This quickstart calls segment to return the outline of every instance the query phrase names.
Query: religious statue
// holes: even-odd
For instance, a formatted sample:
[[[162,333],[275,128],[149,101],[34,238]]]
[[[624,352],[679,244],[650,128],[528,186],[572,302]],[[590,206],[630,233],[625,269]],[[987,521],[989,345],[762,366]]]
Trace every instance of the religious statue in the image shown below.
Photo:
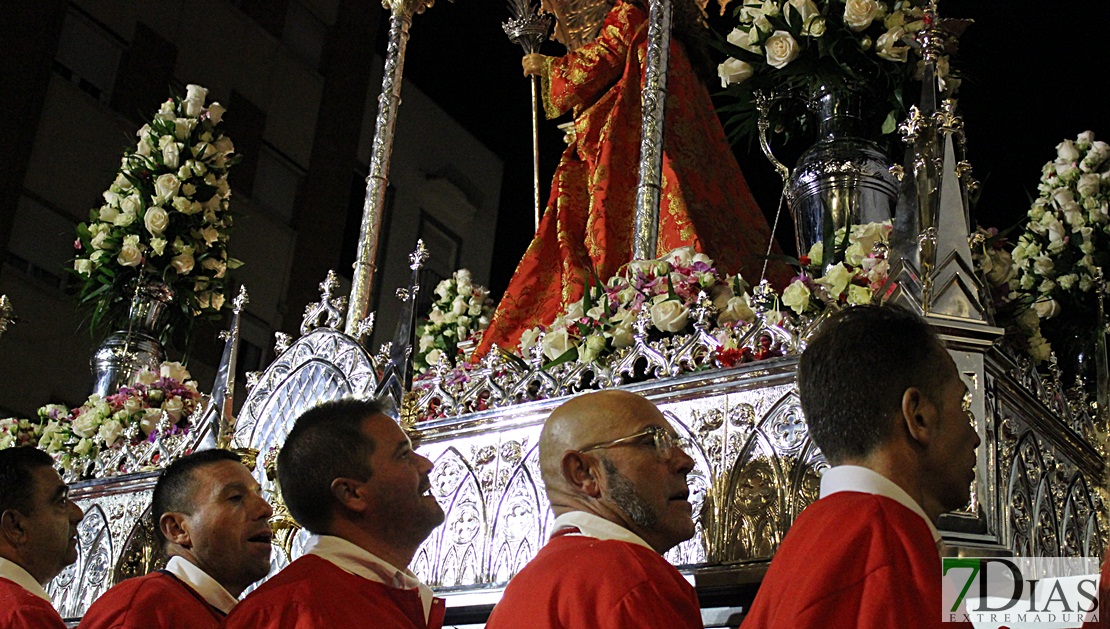
[[[549,323],[570,304],[581,299],[587,282],[606,281],[632,259],[642,113],[641,101],[648,26],[647,0],[544,0],[543,9],[557,17],[554,36],[569,52],[560,58],[528,53],[523,60],[524,74],[541,76],[545,111],[549,119],[573,111],[573,130],[554,176],[548,204],[535,237],[517,268],[475,355],[482,356],[494,345],[514,349],[524,330]],[[697,0],[675,0],[668,76],[657,256],[687,245],[714,258],[720,271],[734,273],[742,268],[748,281],[758,282],[772,237],[765,217],[754,200],[729,147],[705,85],[692,62],[709,60],[697,31],[706,29]],[[785,267],[773,268],[775,283],[785,284]]]

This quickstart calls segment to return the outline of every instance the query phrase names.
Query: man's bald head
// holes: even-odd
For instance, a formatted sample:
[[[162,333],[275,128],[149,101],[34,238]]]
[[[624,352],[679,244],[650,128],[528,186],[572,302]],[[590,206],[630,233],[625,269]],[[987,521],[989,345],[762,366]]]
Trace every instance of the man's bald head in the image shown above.
[[[639,395],[620,390],[605,390],[580,395],[566,402],[555,409],[544,424],[539,443],[541,471],[543,480],[549,491],[554,487],[564,491],[566,484],[561,469],[563,457],[567,452],[627,435],[647,419],[655,419],[663,425],[666,421],[655,405]]]
[[[539,442],[541,472],[553,511],[558,515],[573,511],[590,513],[630,530],[661,554],[692,536],[694,531],[686,477],[695,463],[682,447],[674,428],[653,403],[638,395],[618,390],[608,390],[581,395],[559,406],[546,421]]]

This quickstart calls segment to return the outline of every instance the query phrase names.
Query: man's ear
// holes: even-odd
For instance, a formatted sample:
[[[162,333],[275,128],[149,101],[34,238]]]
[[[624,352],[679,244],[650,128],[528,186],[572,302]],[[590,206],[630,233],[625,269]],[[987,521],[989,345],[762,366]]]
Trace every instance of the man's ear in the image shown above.
[[[346,509],[357,512],[362,512],[371,506],[367,500],[363,497],[360,489],[364,483],[348,478],[339,477],[333,480],[330,486],[331,492],[338,502]]]
[[[901,420],[904,425],[911,440],[920,447],[924,448],[930,444],[935,427],[937,410],[935,405],[922,390],[915,387],[910,387],[904,391],[901,403]]]
[[[15,509],[9,509],[0,513],[0,533],[11,545],[17,546],[27,542],[27,531],[25,523],[25,516],[20,512]]]
[[[186,523],[184,514],[177,512],[166,512],[160,518],[158,524],[160,530],[165,539],[169,542],[184,548],[191,548],[191,537]]]
[[[579,451],[569,451],[564,454],[561,467],[564,480],[576,492],[592,498],[598,498],[601,494],[601,487],[594,462]]]

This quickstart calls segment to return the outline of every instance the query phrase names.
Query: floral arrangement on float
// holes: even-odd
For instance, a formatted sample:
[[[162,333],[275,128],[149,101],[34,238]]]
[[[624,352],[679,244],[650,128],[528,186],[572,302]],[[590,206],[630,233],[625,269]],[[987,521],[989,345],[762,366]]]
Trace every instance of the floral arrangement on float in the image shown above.
[[[797,316],[817,316],[830,308],[870,303],[886,283],[889,272],[888,251],[892,225],[890,221],[839,228],[833,236],[834,249],[829,256],[825,255],[823,242],[816,242],[807,253],[799,258],[800,272],[782,292],[781,303]]]
[[[925,13],[918,1],[902,0],[737,0],[732,12],[737,22],[721,47],[729,57],[717,67],[722,86],[736,102],[720,109],[732,137],[755,137],[758,115],[755,95],[760,92],[807,97],[822,92],[845,92],[864,91],[872,102],[882,103],[882,133],[892,133],[906,110],[904,103],[910,84],[920,75],[919,56],[907,42],[925,27]],[[769,113],[772,128],[792,133],[803,129],[807,121],[798,110],[785,107]],[[955,90],[959,80],[949,76],[948,58],[941,58],[937,67],[946,91]],[[719,0],[722,16],[733,0]]]
[[[1014,320],[1029,339],[1028,351],[1036,361],[1045,361],[1055,354],[1068,388],[1078,379],[1081,386],[1105,385],[1105,299],[1107,288],[1104,278],[1110,269],[1110,144],[1096,140],[1092,131],[1084,131],[1074,140],[1065,140],[1056,147],[1057,156],[1042,168],[1037,197],[1028,211],[1026,225],[1013,248],[1009,299]]]
[[[228,255],[227,247],[233,221],[229,210],[230,189],[227,179],[228,169],[239,160],[232,142],[223,131],[222,118],[225,110],[218,102],[206,103],[207,89],[188,84],[184,98],[175,96],[164,102],[152,119],[138,130],[136,147],[125,152],[115,179],[103,195],[104,204],[90,211],[88,221],[77,226],[76,254],[73,267],[80,281],[79,302],[92,306],[91,325],[95,329],[102,323],[115,325],[125,320],[135,293],[142,285],[161,285],[168,289],[175,307],[169,308],[155,335],[166,343],[178,329],[187,335],[197,317],[216,318],[225,301],[228,281],[227,272],[241,263]]]
[[[460,352],[459,345],[467,341],[474,341],[489,326],[494,307],[487,288],[472,282],[470,270],[460,269],[450,277],[439,282],[434,291],[436,298],[428,315],[417,325],[416,334],[418,346],[414,361],[414,369],[421,374],[425,373],[433,366],[442,362],[454,367]]]
[[[78,407],[68,410],[64,405],[49,404],[38,409],[36,419],[0,419],[0,448],[29,445],[36,446],[55,457],[59,468],[73,478],[83,477],[104,453],[175,435],[187,436],[192,428],[191,419],[200,405],[202,397],[189,373],[179,362],[164,362],[158,373],[148,370],[140,371],[133,385],[120,387],[117,393],[104,397],[94,394]]]
[[[754,322],[756,318],[747,289],[749,285],[738,275],[730,276],[719,273],[711,259],[689,247],[682,247],[659,259],[630,262],[605,283],[588,286],[581,301],[573,303],[548,326],[533,328],[524,332],[517,348],[522,356],[541,354],[547,359],[546,368],[566,362],[595,363],[634,343],[634,323],[643,315],[650,321],[649,335],[655,339],[689,332],[694,320],[694,311],[705,299],[711,302],[713,314],[707,327],[719,329],[718,338],[722,346],[718,351],[717,362],[729,366],[742,360],[731,330]],[[756,358],[749,351],[744,361]]]

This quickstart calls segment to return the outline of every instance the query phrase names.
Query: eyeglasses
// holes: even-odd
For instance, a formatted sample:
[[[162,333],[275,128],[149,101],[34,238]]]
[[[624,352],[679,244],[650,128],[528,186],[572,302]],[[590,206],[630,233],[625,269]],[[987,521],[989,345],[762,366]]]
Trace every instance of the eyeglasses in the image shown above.
[[[670,460],[676,448],[688,453],[693,445],[689,439],[675,436],[660,426],[649,426],[641,432],[609,441],[595,444],[579,449],[583,453],[599,449],[606,449],[630,444],[639,439],[649,436],[653,437],[653,442],[657,455],[664,461]]]

